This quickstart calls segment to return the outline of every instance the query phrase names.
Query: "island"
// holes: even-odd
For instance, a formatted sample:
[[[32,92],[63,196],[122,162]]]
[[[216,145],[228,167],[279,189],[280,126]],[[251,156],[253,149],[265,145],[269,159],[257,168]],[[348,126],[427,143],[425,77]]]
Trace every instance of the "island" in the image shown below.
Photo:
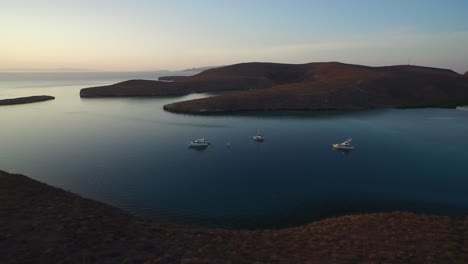
[[[0,106],[11,105],[26,104],[40,102],[56,99],[54,98],[56,97],[44,95],[39,95],[41,96],[34,96],[24,97],[9,99],[4,99],[0,100]]]
[[[468,81],[466,76],[447,69],[408,65],[374,67],[333,62],[324,63],[290,64],[266,63],[244,63],[207,70],[196,75],[171,82],[133,80],[113,85],[81,89],[81,97],[144,96],[182,95],[198,92],[229,91],[235,92],[227,94],[200,99],[175,103],[164,106],[165,110],[178,113],[204,114],[246,111],[285,110],[350,110],[384,108],[430,107],[454,107],[468,104]]]
[[[210,69],[222,67],[223,66],[206,66],[204,67],[195,67],[187,69],[182,70],[182,71],[187,72],[192,72],[199,71],[197,72],[208,70]]]
[[[158,223],[134,216],[126,212],[94,200],[84,198],[71,192],[53,187],[24,176],[0,171],[0,263],[7,263],[228,263],[311,263],[465,263],[468,259],[466,244],[468,237],[468,218],[455,218],[400,212],[380,213],[344,216],[322,220],[301,226],[278,230],[236,230],[214,229]]]

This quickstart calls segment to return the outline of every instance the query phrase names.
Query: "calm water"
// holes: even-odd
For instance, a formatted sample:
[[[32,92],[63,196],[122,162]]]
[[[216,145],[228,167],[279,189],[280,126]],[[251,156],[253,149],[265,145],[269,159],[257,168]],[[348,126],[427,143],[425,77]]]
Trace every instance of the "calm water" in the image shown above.
[[[437,109],[391,110],[345,113],[303,113],[248,114],[232,116],[196,116],[171,114],[163,111],[162,106],[170,102],[207,96],[207,94],[147,99],[79,99],[79,88],[119,81],[131,78],[155,78],[163,73],[153,73],[89,74],[0,74],[0,98],[37,94],[47,94],[57,96],[54,101],[25,105],[0,107],[0,169],[23,174],[55,186],[106,202],[134,213],[160,221],[194,225],[236,228],[270,228],[296,225],[327,217],[352,213],[403,210],[459,216],[468,214],[468,111]],[[345,140],[351,136],[358,150],[347,154],[332,151],[331,144]],[[185,143],[199,137],[206,137],[213,145],[203,151],[188,149]],[[268,140],[260,144],[251,140],[259,127]],[[232,146],[229,150],[224,145],[229,138]]]

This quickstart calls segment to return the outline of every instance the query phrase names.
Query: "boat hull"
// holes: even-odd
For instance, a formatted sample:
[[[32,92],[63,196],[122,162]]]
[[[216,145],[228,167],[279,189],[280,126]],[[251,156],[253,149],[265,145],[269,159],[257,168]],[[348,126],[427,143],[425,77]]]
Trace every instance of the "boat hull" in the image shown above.
[[[191,148],[204,148],[208,147],[208,144],[188,144],[188,147]]]
[[[332,145],[334,149],[343,150],[352,150],[356,149],[354,147],[350,147],[342,146],[338,144],[334,144]]]
[[[265,139],[262,137],[257,136],[253,136],[253,139],[258,142],[263,142]]]

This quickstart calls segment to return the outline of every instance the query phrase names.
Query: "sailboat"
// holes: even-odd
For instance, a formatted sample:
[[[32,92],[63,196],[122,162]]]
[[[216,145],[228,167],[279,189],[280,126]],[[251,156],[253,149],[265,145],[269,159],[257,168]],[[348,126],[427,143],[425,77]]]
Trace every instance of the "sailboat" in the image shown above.
[[[258,142],[263,142],[265,139],[262,134],[261,135],[259,128],[257,131],[257,134],[254,136],[253,137],[254,140]]]
[[[231,147],[231,144],[229,138],[226,144],[226,147],[229,148]]]

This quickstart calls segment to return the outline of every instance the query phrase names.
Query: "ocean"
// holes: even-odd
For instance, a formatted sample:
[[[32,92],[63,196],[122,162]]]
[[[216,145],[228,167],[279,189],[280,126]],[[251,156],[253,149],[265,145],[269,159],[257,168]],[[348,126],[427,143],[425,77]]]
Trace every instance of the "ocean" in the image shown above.
[[[32,95],[53,95],[56,100],[31,104],[0,107],[0,169],[15,173],[21,173],[39,181],[74,192],[84,197],[96,199],[158,222],[208,227],[256,229],[261,228],[281,228],[305,224],[315,220],[355,213],[402,211],[465,217],[468,213],[468,153],[468,112],[454,109],[397,109],[345,112],[276,112],[202,116],[175,114],[163,111],[163,105],[173,102],[216,95],[204,93],[173,97],[149,98],[79,98],[79,89],[88,87],[113,83],[130,79],[156,79],[162,75],[195,74],[190,72],[155,72],[100,73],[95,72],[73,73],[0,73],[0,99]],[[331,145],[343,141],[352,137],[356,150],[346,153],[333,150]],[[210,142],[211,146],[201,151],[187,148],[187,142],[202,137]],[[252,140],[259,128],[266,138],[261,144]],[[228,140],[232,143],[230,148],[225,148]]]

